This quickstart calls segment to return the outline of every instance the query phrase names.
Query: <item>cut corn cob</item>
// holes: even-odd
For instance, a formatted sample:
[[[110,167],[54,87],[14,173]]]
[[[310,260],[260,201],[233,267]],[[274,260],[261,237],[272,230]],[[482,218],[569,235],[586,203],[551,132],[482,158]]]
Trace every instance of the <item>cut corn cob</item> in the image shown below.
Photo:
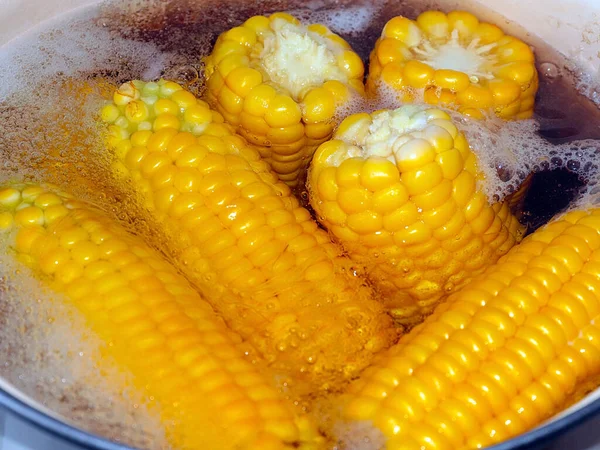
[[[312,162],[308,183],[311,203],[321,222],[342,244],[351,257],[365,267],[382,294],[386,305],[398,322],[408,324],[418,322],[435,307],[442,298],[463,286],[470,278],[482,272],[520,240],[523,230],[505,202],[489,205],[486,196],[476,185],[481,176],[477,166],[477,161],[463,133],[459,131],[444,111],[415,105],[408,105],[393,111],[380,111],[371,115],[364,113],[350,116],[342,122],[333,139],[319,147]]]
[[[256,151],[252,148],[201,101],[181,107],[180,114],[185,118],[192,109],[196,118],[202,117],[205,121],[194,123],[199,136],[172,128],[157,127],[157,118],[147,129],[128,134],[136,125],[126,125],[129,104],[119,105],[123,98],[121,88],[115,95],[114,103],[106,107],[103,114],[106,120],[123,124],[123,134],[112,134],[112,144],[117,147],[116,157],[122,164],[120,173],[141,192],[151,211],[169,237],[171,245],[168,250],[181,268],[234,329],[256,346],[270,363],[291,377],[287,382],[288,386],[298,386],[302,379],[309,381],[308,394],[318,389],[339,389],[343,380],[353,377],[368,364],[373,354],[395,340],[396,331],[390,328],[391,320],[360,279],[353,274],[349,260],[340,257],[341,250],[298,203],[286,185],[279,181]],[[138,81],[130,84],[143,92],[146,87]],[[139,97],[136,91],[129,99]]]
[[[600,208],[570,212],[530,235],[484,274],[453,296],[422,324],[415,328],[373,366],[369,368],[352,388],[344,412],[351,421],[369,421],[387,437],[387,450],[482,448],[524,432],[554,414],[578,384],[600,374]]]
[[[175,448],[187,449],[293,448],[302,442],[304,434],[315,435],[292,412],[291,407],[239,349],[240,339],[229,330],[211,307],[163,257],[145,245],[141,239],[130,234],[100,211],[55,189],[36,185],[14,185],[0,188],[0,230],[10,232],[18,258],[55,291],[62,294],[82,315],[89,327],[107,343],[105,353],[133,375],[135,385],[145,393],[148,401],[156,404]]]
[[[376,93],[380,87],[384,86],[398,93],[399,99],[403,101],[412,101],[421,95],[426,103],[454,107],[464,114],[479,118],[487,111],[492,111],[500,117],[506,119],[524,119],[532,116],[538,84],[538,76],[535,66],[533,53],[528,45],[514,37],[506,35],[495,25],[479,21],[474,15],[463,11],[455,11],[445,14],[439,11],[426,11],[413,20],[401,16],[391,19],[386,25],[371,54],[367,87],[368,93]]]
[[[249,19],[243,24],[224,33],[218,38],[213,51],[205,60],[207,83],[206,98],[238,132],[256,146],[278,175],[288,186],[301,188],[304,183],[306,168],[317,146],[331,136],[334,127],[339,121],[340,109],[353,100],[361,97],[364,91],[363,81],[364,67],[361,59],[342,38],[320,24],[304,26],[289,14],[277,13],[268,17],[256,16]]]

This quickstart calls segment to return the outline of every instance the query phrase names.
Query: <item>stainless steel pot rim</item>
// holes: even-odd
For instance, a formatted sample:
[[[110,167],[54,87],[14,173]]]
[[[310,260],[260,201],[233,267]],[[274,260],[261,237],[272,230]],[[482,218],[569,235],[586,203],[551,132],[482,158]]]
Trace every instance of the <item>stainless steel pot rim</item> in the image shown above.
[[[13,396],[0,388],[0,405],[5,407],[9,411],[36,427],[48,432],[54,436],[85,448],[96,450],[136,450],[128,446],[112,442],[67,424],[40,411]],[[600,398],[591,403],[553,422],[504,442],[488,448],[488,450],[517,450],[538,448],[553,438],[581,424],[600,412]]]
[[[101,450],[136,450],[131,447],[109,441],[65,423],[38,410],[32,406],[18,399],[14,396],[1,389],[0,390],[0,406],[4,407],[10,412],[37,428],[47,432],[54,436],[86,449]]]

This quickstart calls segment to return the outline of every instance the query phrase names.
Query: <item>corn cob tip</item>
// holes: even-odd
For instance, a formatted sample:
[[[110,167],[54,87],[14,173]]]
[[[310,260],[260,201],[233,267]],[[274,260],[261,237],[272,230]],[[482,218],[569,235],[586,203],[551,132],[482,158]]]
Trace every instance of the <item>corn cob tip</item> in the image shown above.
[[[264,40],[263,48],[259,56],[264,70],[272,82],[286,89],[296,99],[303,97],[301,94],[304,89],[322,85],[326,80],[335,80],[347,84],[350,75],[338,64],[337,57],[343,52],[344,48],[334,41],[330,40],[323,36],[325,30],[317,27],[321,34],[295,22],[291,22],[282,18],[276,18],[271,23],[271,28],[273,32],[268,34]]]
[[[422,100],[429,104],[449,106],[468,116],[481,118],[491,111],[503,119],[526,119],[532,116],[538,81],[533,52],[529,46],[515,37],[507,35],[495,25],[479,21],[477,17],[465,11],[453,11],[447,14],[439,11],[426,11],[413,20],[401,16],[393,18],[386,24],[370,58],[370,70],[366,90],[375,95],[382,86],[395,92],[402,101]]]

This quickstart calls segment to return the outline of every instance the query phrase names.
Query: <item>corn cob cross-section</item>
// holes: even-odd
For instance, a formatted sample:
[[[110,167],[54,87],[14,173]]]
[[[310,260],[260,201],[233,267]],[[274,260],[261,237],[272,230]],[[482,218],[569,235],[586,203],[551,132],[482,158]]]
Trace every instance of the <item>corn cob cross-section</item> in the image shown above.
[[[319,388],[335,389],[367,365],[374,353],[391,343],[396,332],[389,327],[391,320],[360,279],[353,275],[350,261],[339,256],[341,251],[291,194],[290,189],[273,174],[257,152],[231,130],[219,114],[179,89],[166,101],[179,111],[181,120],[178,126],[192,132],[184,132],[157,124],[160,116],[142,130],[132,122],[130,111],[153,107],[143,103],[146,84],[135,82],[116,92],[114,102],[105,107],[103,116],[112,122],[111,143],[117,148],[116,156],[121,165],[121,172],[141,194],[172,244],[168,250],[180,267],[208,298],[232,328],[255,345],[269,362],[291,376],[288,385],[294,385],[305,379],[313,383],[309,393]],[[129,97],[122,96],[122,90],[135,86],[135,92]],[[191,113],[195,121],[193,127],[186,122]]]
[[[219,37],[210,56],[206,58],[207,101],[251,143],[257,146],[264,157],[283,181],[291,187],[301,187],[305,178],[305,170],[316,147],[330,137],[344,106],[362,96],[364,67],[360,58],[343,39],[321,24],[304,26],[289,14],[277,13],[268,17],[256,16],[249,19],[243,24],[224,33]]]
[[[530,235],[484,274],[453,296],[422,324],[415,328],[373,366],[368,369],[351,389],[345,409],[346,418],[355,421],[369,421],[387,437],[387,450],[483,448],[522,433],[556,414],[577,385],[585,382],[600,373],[600,209],[570,212]]]
[[[463,133],[458,130],[444,111],[415,105],[408,105],[393,111],[380,111],[371,115],[364,113],[350,116],[342,122],[333,139],[319,147],[312,162],[308,184],[311,202],[321,222],[342,244],[351,257],[365,266],[393,315],[399,322],[408,324],[420,321],[423,316],[431,312],[440,299],[463,286],[470,278],[480,273],[504,254],[522,237],[522,228],[505,203],[488,204],[487,196],[476,186],[480,176],[476,159]]]
[[[515,37],[506,35],[495,25],[479,21],[474,15],[461,11],[455,11],[445,14],[439,11],[426,11],[415,20],[400,16],[392,19],[385,25],[382,34],[371,54],[367,90],[374,94],[383,86],[396,92],[401,101],[411,101],[422,96],[427,103],[454,107],[464,114],[479,118],[486,111],[492,111],[500,117],[506,119],[524,119],[532,116],[538,84],[538,77],[534,62],[534,55],[529,46]]]
[[[230,331],[207,303],[174,268],[140,239],[130,234],[101,211],[54,189],[39,185],[14,185],[0,188],[0,230],[14,233],[13,245],[18,258],[29,266],[33,272],[77,309],[91,329],[107,343],[106,352],[133,375],[136,386],[157,406],[174,448],[251,449],[294,447],[302,442],[301,433],[312,433],[294,417],[290,406],[239,349],[241,339]]]

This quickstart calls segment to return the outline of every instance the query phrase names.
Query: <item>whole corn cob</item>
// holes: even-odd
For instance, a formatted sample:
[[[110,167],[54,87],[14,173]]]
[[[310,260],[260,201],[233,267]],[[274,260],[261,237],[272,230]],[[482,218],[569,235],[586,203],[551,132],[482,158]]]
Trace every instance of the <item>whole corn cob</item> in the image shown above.
[[[472,277],[482,272],[521,239],[523,229],[511,213],[506,202],[491,205],[477,183],[482,176],[477,167],[477,160],[465,137],[443,111],[414,105],[408,105],[393,111],[380,111],[371,115],[364,113],[350,116],[341,123],[333,139],[319,147],[312,162],[308,183],[310,200],[321,222],[344,247],[351,257],[365,267],[374,283],[379,287],[387,307],[398,322],[408,324],[417,323],[436,306],[441,298],[459,289]]]
[[[505,119],[524,119],[532,116],[538,84],[538,76],[534,62],[534,55],[529,46],[515,37],[506,35],[495,25],[479,21],[474,15],[463,11],[455,11],[445,14],[439,11],[426,11],[413,20],[401,16],[391,19],[386,25],[371,54],[367,84],[367,91],[373,95],[383,86],[396,92],[401,101],[412,101],[417,97],[422,97],[426,103],[454,107],[464,114],[479,118],[483,112],[490,111]]]
[[[302,188],[308,163],[317,146],[330,137],[344,107],[351,101],[361,97],[364,91],[363,81],[364,67],[360,58],[343,39],[321,24],[302,26],[296,18],[286,13],[276,13],[268,17],[256,16],[249,19],[243,24],[224,33],[219,37],[211,54],[205,59],[207,83],[206,98],[238,132],[255,145],[281,179],[291,187]]]
[[[220,449],[263,448],[290,448],[305,444],[303,435],[315,435],[304,421],[295,417],[287,403],[240,350],[240,338],[229,330],[208,304],[164,258],[144,244],[140,238],[133,236],[99,210],[55,189],[36,185],[13,185],[0,187],[0,230],[14,233],[10,238],[17,255],[33,272],[79,311],[89,327],[107,343],[105,353],[133,375],[135,384],[158,409],[174,447],[183,449],[202,448]]]
[[[391,320],[360,278],[354,276],[349,260],[340,256],[341,251],[291,194],[289,188],[270,171],[267,163],[223,122],[222,116],[189,94],[168,84],[174,93],[167,93],[152,105],[146,103],[145,94],[149,83],[134,82],[123,86],[115,93],[114,102],[104,107],[103,118],[112,123],[111,142],[116,148],[116,158],[121,164],[120,172],[142,195],[152,213],[168,236],[171,244],[168,251],[187,275],[233,328],[257,347],[270,364],[291,377],[286,383],[292,386],[308,380],[308,394],[320,389],[339,389],[343,380],[353,377],[370,362],[372,355],[395,340],[396,331],[390,327]],[[167,104],[172,105],[171,127],[162,126],[160,110]],[[144,110],[144,120],[152,119],[142,127],[134,121],[134,111]]]
[[[387,449],[443,449],[482,448],[524,432],[555,414],[578,385],[600,374],[600,208],[569,212],[530,235],[481,276],[453,296],[422,324],[415,328],[374,365],[367,370],[351,389],[345,409],[346,418],[355,421],[367,421],[387,436]]]

